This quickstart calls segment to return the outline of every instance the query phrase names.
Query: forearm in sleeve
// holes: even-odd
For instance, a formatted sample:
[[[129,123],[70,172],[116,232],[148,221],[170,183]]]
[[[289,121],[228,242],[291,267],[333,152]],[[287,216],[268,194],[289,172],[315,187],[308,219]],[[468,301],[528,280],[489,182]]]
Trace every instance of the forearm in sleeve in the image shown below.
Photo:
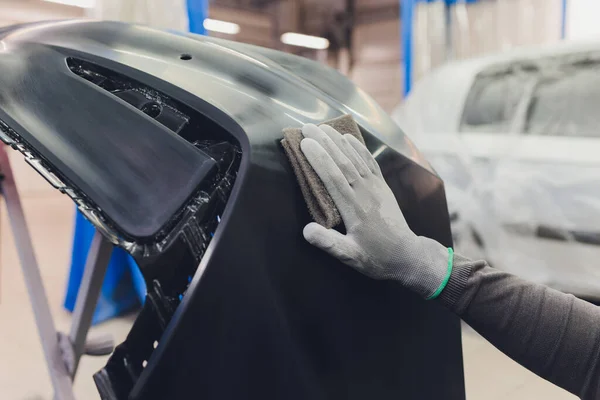
[[[600,308],[587,302],[541,285],[531,283],[512,275],[492,268],[483,261],[474,262],[456,254],[454,261],[454,267],[449,283],[438,299],[458,315],[492,344],[511,358],[541,377],[584,399],[600,399]]]

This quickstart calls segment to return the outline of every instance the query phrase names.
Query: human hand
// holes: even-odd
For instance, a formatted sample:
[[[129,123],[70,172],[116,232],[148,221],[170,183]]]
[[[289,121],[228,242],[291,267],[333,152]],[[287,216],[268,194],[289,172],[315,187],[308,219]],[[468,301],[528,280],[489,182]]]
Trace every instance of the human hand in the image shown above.
[[[326,187],[340,213],[346,229],[345,235],[333,229],[328,229],[314,222],[305,227],[303,233],[308,242],[371,278],[397,281],[425,298],[436,298],[448,281],[452,258],[451,249],[449,263],[449,250],[433,240],[415,235],[408,226],[392,191],[385,181],[378,164],[366,147],[351,135],[342,135],[328,125],[316,126],[309,123],[301,129],[305,138],[301,143],[301,148],[309,162]]]

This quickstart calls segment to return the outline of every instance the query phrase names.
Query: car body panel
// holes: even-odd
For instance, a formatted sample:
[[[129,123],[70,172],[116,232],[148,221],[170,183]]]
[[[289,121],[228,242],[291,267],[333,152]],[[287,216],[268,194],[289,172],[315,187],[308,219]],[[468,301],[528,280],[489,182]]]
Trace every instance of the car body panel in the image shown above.
[[[227,41],[158,31],[149,28],[110,22],[72,21],[16,27],[2,31],[3,57],[20,61],[12,66],[24,66],[16,54],[33,44],[57,59],[73,57],[128,77],[184,105],[203,121],[196,133],[201,136],[216,130],[241,149],[240,168],[212,239],[202,229],[193,232],[175,245],[155,248],[155,257],[133,252],[139,238],[131,238],[131,248],[150,287],[162,286],[171,314],[160,308],[160,290],[152,290],[125,343],[119,346],[96,380],[104,399],[229,398],[268,399],[411,399],[440,398],[458,400],[465,398],[459,319],[434,302],[426,302],[392,282],[372,281],[308,244],[302,237],[302,228],[311,221],[292,169],[280,145],[283,128],[324,121],[348,113],[355,118],[414,231],[452,246],[443,184],[411,142],[375,102],[338,73],[300,58]],[[183,291],[168,293],[169,276],[183,264],[193,272]],[[46,162],[60,155],[29,142],[21,152],[36,151]],[[40,130],[15,124],[13,134],[20,138],[45,134]],[[133,120],[164,133],[174,143],[177,139],[139,114]],[[85,112],[75,98],[61,105],[75,114]],[[201,244],[200,261],[182,255]],[[47,168],[62,176],[70,172],[52,163]],[[109,164],[113,157],[133,157],[126,152],[103,155]],[[38,110],[32,99],[21,108]],[[61,89],[57,83],[46,88],[57,94]],[[65,64],[58,69],[66,75],[72,74]],[[113,215],[105,215],[122,232]],[[113,100],[133,112],[124,101]],[[52,120],[53,115],[45,113],[39,117]],[[99,89],[86,85],[94,94]],[[180,196],[192,196],[193,189]],[[179,59],[185,53],[192,59]]]

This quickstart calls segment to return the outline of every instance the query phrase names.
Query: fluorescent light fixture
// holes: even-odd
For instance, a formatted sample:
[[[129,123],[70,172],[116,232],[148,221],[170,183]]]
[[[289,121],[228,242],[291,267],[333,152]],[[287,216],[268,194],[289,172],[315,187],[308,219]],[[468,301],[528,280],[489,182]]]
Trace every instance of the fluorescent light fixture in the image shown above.
[[[203,21],[203,25],[206,30],[211,31],[234,35],[240,32],[240,26],[237,24],[229,22],[207,18]]]
[[[94,8],[96,4],[96,0],[45,0],[43,1],[49,2],[78,7],[83,8]]]
[[[307,35],[296,33],[289,32],[285,33],[281,36],[281,41],[285,44],[303,47],[320,50],[327,49],[329,46],[329,41],[325,38]]]

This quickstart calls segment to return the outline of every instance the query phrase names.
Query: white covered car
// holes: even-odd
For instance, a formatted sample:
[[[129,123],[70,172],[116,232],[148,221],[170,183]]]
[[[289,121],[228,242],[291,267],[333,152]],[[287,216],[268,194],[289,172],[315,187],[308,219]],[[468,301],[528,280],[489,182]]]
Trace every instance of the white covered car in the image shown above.
[[[447,64],[421,80],[408,97],[394,112],[394,120],[408,133],[445,181],[450,211],[455,217],[453,229],[457,251],[472,257],[484,257],[496,267],[585,298],[600,299],[600,42],[583,44],[563,43],[552,47],[519,50],[492,56]]]

